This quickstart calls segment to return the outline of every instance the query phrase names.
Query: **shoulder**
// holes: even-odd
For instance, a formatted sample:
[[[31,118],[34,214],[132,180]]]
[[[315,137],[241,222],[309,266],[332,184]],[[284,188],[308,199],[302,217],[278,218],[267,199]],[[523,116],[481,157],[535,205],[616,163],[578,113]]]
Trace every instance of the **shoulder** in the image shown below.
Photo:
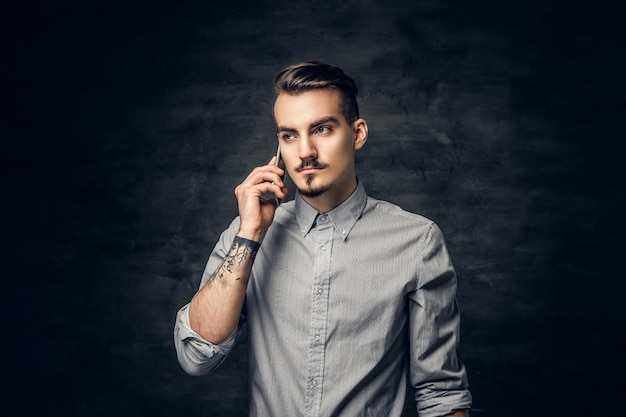
[[[390,202],[368,197],[367,203],[360,218],[357,223],[360,230],[368,231],[369,234],[375,234],[377,239],[387,242],[390,240],[423,250],[423,249],[436,241],[443,240],[442,232],[433,220],[423,215],[408,211],[396,204]]]
[[[276,208],[274,215],[274,222],[284,223],[295,218],[295,203],[292,199],[291,201],[285,202]]]
[[[292,199],[291,201],[285,202],[280,205],[276,209],[272,223],[268,231],[268,235],[266,235],[266,239],[273,232],[280,230],[291,229],[297,230],[299,229],[296,217],[295,203]]]
[[[370,216],[374,218],[381,218],[386,219],[389,221],[395,221],[416,226],[430,227],[435,225],[434,221],[422,215],[408,211],[393,203],[386,201],[373,198],[368,196],[367,202],[364,211],[364,216]]]

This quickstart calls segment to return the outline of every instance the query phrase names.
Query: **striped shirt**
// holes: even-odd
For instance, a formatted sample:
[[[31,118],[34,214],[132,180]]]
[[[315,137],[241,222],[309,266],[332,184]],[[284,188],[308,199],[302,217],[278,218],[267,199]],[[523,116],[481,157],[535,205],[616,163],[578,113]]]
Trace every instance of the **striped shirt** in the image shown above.
[[[440,416],[472,406],[465,368],[457,357],[460,318],[456,300],[456,277],[441,231],[433,222],[419,215],[407,212],[395,205],[368,197],[360,183],[352,196],[330,212],[320,214],[297,195],[295,200],[281,205],[255,259],[246,294],[246,304],[239,329],[219,346],[209,343],[190,328],[186,305],[177,314],[174,339],[180,364],[190,374],[210,374],[224,361],[247,323],[249,350],[250,416],[400,416],[404,407],[407,381],[414,387],[418,415],[428,417]],[[237,217],[222,234],[208,261],[200,286],[204,285],[229,250],[240,225]]]

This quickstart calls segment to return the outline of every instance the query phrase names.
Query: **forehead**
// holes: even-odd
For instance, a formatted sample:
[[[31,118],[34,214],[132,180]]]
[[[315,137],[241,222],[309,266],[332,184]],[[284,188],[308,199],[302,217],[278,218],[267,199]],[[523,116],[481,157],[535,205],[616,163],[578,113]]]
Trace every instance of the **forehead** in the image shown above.
[[[330,89],[316,89],[308,91],[295,95],[284,93],[279,94],[274,105],[274,116],[277,125],[284,126],[288,126],[293,128],[306,127],[313,122],[329,116],[334,117],[340,121],[345,122],[342,113],[340,105],[340,94],[338,90]]]

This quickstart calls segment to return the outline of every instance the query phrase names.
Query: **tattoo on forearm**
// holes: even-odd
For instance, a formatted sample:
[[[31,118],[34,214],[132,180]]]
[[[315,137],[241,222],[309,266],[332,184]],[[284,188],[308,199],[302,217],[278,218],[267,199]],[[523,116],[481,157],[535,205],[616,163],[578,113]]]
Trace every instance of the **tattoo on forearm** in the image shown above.
[[[220,265],[207,281],[207,284],[217,279],[223,279],[226,273],[233,273],[235,267],[239,266],[246,261],[249,260],[253,262],[260,246],[261,245],[257,242],[236,236],[228,253]],[[248,276],[243,277],[236,277],[235,280],[240,281],[247,285]]]

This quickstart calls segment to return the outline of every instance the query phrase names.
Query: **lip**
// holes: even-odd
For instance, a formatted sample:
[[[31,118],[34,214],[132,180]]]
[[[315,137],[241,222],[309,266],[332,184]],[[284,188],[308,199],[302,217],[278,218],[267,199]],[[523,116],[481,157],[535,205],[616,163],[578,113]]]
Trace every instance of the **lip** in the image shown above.
[[[309,174],[313,173],[322,169],[323,168],[317,167],[305,167],[297,172],[301,173],[299,174]]]

